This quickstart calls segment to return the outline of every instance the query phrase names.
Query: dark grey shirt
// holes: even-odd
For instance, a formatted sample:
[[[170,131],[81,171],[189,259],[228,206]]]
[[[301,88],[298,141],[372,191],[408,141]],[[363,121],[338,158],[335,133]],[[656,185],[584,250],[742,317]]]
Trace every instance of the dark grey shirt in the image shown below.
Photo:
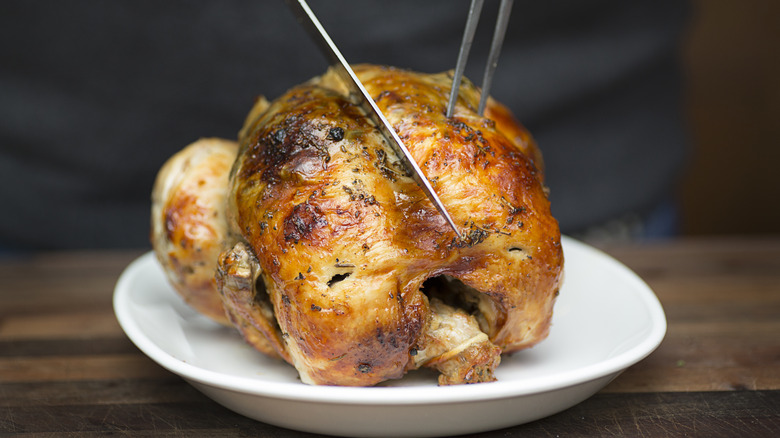
[[[0,248],[148,247],[150,193],[155,174],[167,157],[203,135],[234,138],[257,94],[272,99],[290,87],[324,71],[325,62],[280,0],[180,1],[121,0],[105,1],[5,0],[0,7]],[[678,50],[680,33],[686,21],[686,3],[678,1],[564,0],[530,1],[516,0],[492,92],[532,131],[544,154],[553,207],[564,232],[571,233],[627,213],[642,214],[669,197],[687,152],[682,124]],[[356,0],[313,0],[309,2],[349,61],[379,63],[436,73],[454,67],[469,0],[360,1]],[[476,84],[480,81],[499,1],[488,0],[466,73]]]

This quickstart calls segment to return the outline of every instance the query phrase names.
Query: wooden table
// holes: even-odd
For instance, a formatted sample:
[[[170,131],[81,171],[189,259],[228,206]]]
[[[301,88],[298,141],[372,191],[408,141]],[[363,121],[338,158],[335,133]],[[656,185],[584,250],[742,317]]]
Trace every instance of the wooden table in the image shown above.
[[[603,248],[641,275],[658,294],[668,316],[668,333],[662,345],[646,359],[626,371],[604,390],[577,406],[546,419],[508,429],[478,435],[483,437],[534,436],[780,436],[780,237],[686,239],[663,243]],[[110,433],[135,435],[299,437],[309,435],[259,423],[226,410],[147,358],[128,340],[116,322],[111,302],[115,280],[126,265],[143,251],[122,252],[69,252],[0,257],[0,434],[23,434],[38,436],[102,436]]]

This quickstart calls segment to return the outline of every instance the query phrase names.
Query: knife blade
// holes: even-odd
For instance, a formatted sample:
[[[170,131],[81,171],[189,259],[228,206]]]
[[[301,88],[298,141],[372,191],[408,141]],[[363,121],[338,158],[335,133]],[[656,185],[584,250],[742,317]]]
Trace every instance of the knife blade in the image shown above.
[[[317,45],[328,61],[336,70],[344,83],[369,117],[375,124],[384,138],[395,150],[399,158],[413,178],[459,238],[462,237],[456,225],[438,196],[409,151],[359,79],[308,5],[305,0],[285,0],[297,19]]]

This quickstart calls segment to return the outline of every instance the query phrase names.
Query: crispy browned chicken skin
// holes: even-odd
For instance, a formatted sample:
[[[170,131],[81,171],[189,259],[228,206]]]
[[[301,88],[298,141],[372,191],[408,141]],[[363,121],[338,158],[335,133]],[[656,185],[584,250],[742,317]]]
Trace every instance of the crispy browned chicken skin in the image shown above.
[[[238,148],[237,142],[211,138],[206,138],[193,143],[169,159],[158,173],[152,195],[151,239],[158,259],[162,265],[170,282],[180,295],[195,309],[222,324],[229,325],[220,297],[216,290],[214,271],[216,258],[227,244],[227,225],[225,211],[228,179],[227,175],[235,159]]]
[[[561,279],[563,260],[558,224],[551,215],[543,181],[541,155],[527,132],[515,122],[507,109],[491,99],[484,118],[475,114],[479,91],[466,81],[452,119],[444,116],[451,78],[446,74],[427,75],[387,67],[359,65],[355,71],[417,161],[465,236],[459,239],[404,170],[396,155],[359,108],[352,103],[332,71],[296,87],[271,103],[261,99],[248,118],[239,138],[240,148],[229,178],[226,209],[232,242],[215,262],[217,284],[229,319],[255,348],[293,363],[305,383],[335,385],[369,385],[401,377],[409,370],[428,366],[440,371],[440,384],[491,381],[501,353],[530,347],[547,336],[554,302]]]

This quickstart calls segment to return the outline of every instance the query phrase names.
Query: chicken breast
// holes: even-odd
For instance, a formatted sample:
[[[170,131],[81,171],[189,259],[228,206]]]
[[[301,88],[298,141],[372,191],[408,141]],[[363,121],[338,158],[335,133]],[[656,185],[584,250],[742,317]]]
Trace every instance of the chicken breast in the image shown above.
[[[453,118],[444,116],[451,78],[448,74],[423,74],[387,67],[360,64],[355,71],[425,173],[460,229],[464,238],[457,237],[405,170],[395,153],[358,106],[352,102],[333,71],[294,88],[249,116],[240,137],[240,150],[230,175],[226,212],[235,239],[218,259],[217,279],[229,317],[251,344],[265,352],[271,351],[294,365],[305,383],[324,385],[370,385],[402,377],[408,370],[427,366],[441,371],[440,384],[491,381],[502,352],[512,352],[535,345],[547,336],[564,265],[558,224],[552,216],[544,182],[541,154],[526,130],[515,121],[507,109],[491,99],[484,118],[476,114],[478,90],[465,80]]]

